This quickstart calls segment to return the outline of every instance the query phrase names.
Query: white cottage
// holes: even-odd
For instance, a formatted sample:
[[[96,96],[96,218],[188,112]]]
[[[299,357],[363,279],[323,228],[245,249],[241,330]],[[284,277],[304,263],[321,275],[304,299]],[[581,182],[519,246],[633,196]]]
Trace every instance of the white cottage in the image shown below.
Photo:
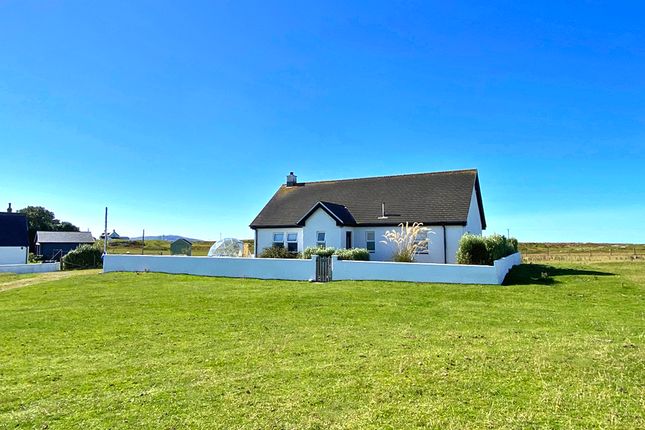
[[[455,263],[459,240],[466,233],[481,234],[486,225],[477,170],[453,171],[300,183],[292,172],[288,175],[286,184],[282,185],[249,226],[255,231],[255,256],[259,255],[263,249],[274,246],[284,247],[293,252],[302,252],[305,247],[318,246],[341,248],[367,248],[371,254],[371,260],[382,261],[391,261],[392,247],[382,242],[384,233],[403,223],[421,222],[433,232],[428,235],[429,243],[428,248],[420,252],[415,259],[420,262]]]
[[[27,264],[29,249],[28,224],[25,214],[16,213],[12,213],[10,204],[7,212],[0,212],[0,265],[7,264]]]

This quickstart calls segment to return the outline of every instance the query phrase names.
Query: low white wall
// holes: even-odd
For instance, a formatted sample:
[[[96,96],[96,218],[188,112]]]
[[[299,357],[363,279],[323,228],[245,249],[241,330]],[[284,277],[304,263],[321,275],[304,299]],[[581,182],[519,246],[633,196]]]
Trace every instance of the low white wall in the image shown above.
[[[499,259],[494,262],[494,267],[496,271],[498,282],[498,284],[502,284],[507,274],[513,266],[521,264],[521,253],[518,252],[509,256]]]
[[[115,255],[105,255],[103,263],[103,272],[142,272],[146,271],[176,274],[187,274],[209,276],[295,280],[309,280],[315,278],[315,259],[280,259],[258,258],[205,257],[170,256]]]
[[[309,260],[299,259],[234,258],[226,257],[147,256],[137,255],[106,255],[103,262],[104,272],[142,272],[146,271],[176,274],[267,279],[302,280],[315,279],[316,256]],[[511,267],[521,262],[521,257],[518,253],[496,261],[492,266],[424,263],[401,263],[374,261],[342,261],[333,256],[332,280],[372,280],[467,284],[501,284]]]
[[[54,263],[26,264],[18,264],[0,265],[0,273],[15,273],[19,274],[34,273],[55,272],[60,270],[60,263],[56,262]]]
[[[333,280],[377,280],[466,284],[501,284],[505,276],[512,266],[521,262],[521,255],[517,253],[503,259],[497,260],[493,266],[423,263],[403,263],[372,261],[345,261],[337,260],[334,256],[332,274]]]

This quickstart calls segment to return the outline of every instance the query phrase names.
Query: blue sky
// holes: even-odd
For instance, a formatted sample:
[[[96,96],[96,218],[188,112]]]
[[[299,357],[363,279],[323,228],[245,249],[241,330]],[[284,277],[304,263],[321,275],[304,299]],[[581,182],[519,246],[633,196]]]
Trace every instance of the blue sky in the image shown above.
[[[248,225],[292,169],[304,181],[469,168],[479,168],[489,233],[507,231],[525,241],[645,242],[645,9],[636,3],[595,2],[373,2],[134,2],[0,1],[0,202],[13,202],[15,207],[43,204],[57,215],[99,235],[104,206],[110,206],[110,227],[124,234],[179,234],[206,239],[222,236],[252,237]]]

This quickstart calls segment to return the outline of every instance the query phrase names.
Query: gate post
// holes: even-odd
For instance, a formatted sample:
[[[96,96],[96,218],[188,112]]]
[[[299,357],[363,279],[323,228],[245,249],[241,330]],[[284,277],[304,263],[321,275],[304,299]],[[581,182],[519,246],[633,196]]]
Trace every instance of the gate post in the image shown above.
[[[333,280],[333,275],[334,269],[337,264],[336,264],[338,261],[338,256],[334,254],[334,255],[331,256],[331,261],[329,277],[330,280]]]
[[[320,256],[313,254],[315,255],[311,255],[311,259],[313,262],[313,275],[311,278],[312,281],[317,281],[318,267],[318,257]]]

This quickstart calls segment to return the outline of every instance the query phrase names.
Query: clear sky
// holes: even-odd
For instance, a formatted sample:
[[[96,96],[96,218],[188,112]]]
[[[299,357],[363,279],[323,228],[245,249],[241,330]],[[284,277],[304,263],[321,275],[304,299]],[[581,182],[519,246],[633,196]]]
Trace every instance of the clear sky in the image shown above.
[[[291,170],[303,181],[472,168],[479,169],[489,233],[509,231],[523,241],[580,241],[645,242],[645,7],[642,2],[460,2],[456,1],[356,2],[274,2],[50,1],[0,0],[0,205],[41,205],[98,236],[105,206],[110,208],[110,227],[125,235],[180,234],[198,238],[253,237],[248,225]]]

